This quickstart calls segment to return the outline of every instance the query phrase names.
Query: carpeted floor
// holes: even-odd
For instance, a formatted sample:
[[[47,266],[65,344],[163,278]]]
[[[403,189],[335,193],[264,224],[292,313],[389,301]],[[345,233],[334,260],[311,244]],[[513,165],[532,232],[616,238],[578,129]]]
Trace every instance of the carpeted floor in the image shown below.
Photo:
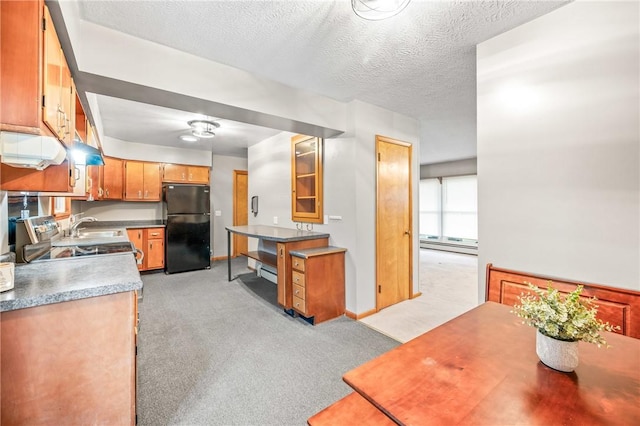
[[[351,389],[340,379],[345,372],[397,346],[398,342],[379,333],[362,324],[344,317],[314,326],[287,315],[275,305],[275,285],[254,275],[246,268],[246,259],[237,259],[234,263],[234,274],[241,274],[239,279],[227,282],[226,262],[214,262],[212,269],[171,275],[160,273],[143,275],[144,298],[140,306],[140,328],[138,346],[138,419],[139,425],[304,425],[307,418],[349,393]]]

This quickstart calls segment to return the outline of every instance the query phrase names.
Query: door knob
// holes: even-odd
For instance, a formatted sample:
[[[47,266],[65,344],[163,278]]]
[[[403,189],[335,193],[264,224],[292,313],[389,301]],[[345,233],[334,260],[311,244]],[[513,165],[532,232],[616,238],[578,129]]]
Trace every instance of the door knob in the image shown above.
[[[406,235],[411,235],[410,231],[409,230],[405,230],[404,233]]]

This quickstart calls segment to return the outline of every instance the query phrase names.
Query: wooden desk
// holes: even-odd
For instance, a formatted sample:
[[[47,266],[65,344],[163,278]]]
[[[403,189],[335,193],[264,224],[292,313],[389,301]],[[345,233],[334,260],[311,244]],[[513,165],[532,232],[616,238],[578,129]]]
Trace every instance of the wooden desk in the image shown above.
[[[445,425],[466,424],[501,425],[523,424],[532,425],[568,424],[583,425],[608,424],[640,424],[640,340],[612,333],[606,333],[606,339],[612,347],[607,349],[580,342],[580,366],[571,374],[557,372],[540,363],[535,352],[535,329],[522,324],[520,319],[510,312],[511,307],[488,302],[345,374],[344,380],[361,395],[398,424],[422,425],[427,424]]]
[[[227,232],[228,264],[228,280],[232,282],[231,265],[231,234],[234,233],[259,239],[258,250],[242,254],[271,266],[277,268],[278,303],[292,315],[292,287],[291,278],[292,272],[290,251],[320,247],[327,247],[329,234],[324,233],[261,225],[252,225],[250,226],[232,226],[226,227]]]

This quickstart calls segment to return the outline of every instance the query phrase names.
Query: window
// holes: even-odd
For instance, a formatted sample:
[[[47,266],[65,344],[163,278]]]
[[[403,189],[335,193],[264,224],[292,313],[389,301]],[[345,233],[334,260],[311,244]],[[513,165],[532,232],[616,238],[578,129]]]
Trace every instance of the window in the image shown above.
[[[420,221],[419,226],[421,239],[449,242],[456,242],[464,244],[477,244],[477,175],[470,176],[463,176],[427,179],[421,180],[419,188],[420,204]]]

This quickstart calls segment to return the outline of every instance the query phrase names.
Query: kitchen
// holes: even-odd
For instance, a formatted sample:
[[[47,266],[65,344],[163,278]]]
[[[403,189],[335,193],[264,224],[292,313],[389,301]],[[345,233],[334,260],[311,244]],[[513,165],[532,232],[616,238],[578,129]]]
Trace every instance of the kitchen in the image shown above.
[[[111,94],[130,90],[133,94],[141,81],[131,70],[122,69],[122,64],[131,63],[144,70],[154,69],[155,88],[176,92],[182,89],[191,97],[195,93],[218,92],[208,98],[228,102],[237,113],[239,103],[252,111],[266,123],[270,117],[261,116],[262,111],[277,111],[294,123],[295,133],[314,133],[300,123],[314,123],[329,132],[355,127],[348,132],[331,140],[327,139],[326,156],[332,160],[326,163],[325,176],[331,176],[325,183],[328,214],[343,219],[316,226],[315,230],[328,231],[335,240],[335,244],[348,248],[346,308],[358,314],[375,308],[375,296],[368,290],[374,281],[373,250],[375,239],[370,234],[376,225],[372,208],[375,198],[372,172],[375,168],[373,137],[376,133],[391,135],[402,140],[417,141],[419,137],[419,124],[413,119],[356,100],[348,106],[308,93],[300,94],[302,102],[286,104],[298,94],[277,85],[271,85],[260,79],[252,79],[240,73],[233,75],[241,86],[252,88],[249,92],[264,95],[243,103],[225,93],[223,83],[212,82],[190,72],[197,60],[184,54],[183,74],[173,70],[156,71],[168,65],[159,59],[176,53],[155,45],[117,34],[110,41],[97,44],[95,49],[78,48],[77,54],[84,56],[81,75],[86,81],[100,67],[108,78],[124,77]],[[268,164],[288,171],[289,134],[267,136],[267,142],[249,147],[249,160],[228,160],[233,157],[203,155],[197,151],[153,149],[125,141],[103,140],[105,153],[114,157],[136,160],[177,164],[212,165],[211,182],[226,182],[214,176],[219,170],[248,169],[259,184],[253,190],[260,198],[261,212],[274,211],[273,205],[280,206],[277,214],[257,218],[263,223],[278,221],[280,226],[293,227],[288,218],[289,188],[289,174],[274,173],[263,167]],[[107,212],[109,203],[115,206],[126,205],[128,209],[142,213],[143,220],[159,220],[161,216],[159,203],[103,201],[97,202],[71,201],[72,213],[84,212],[106,220],[126,220],[131,218],[121,212]],[[111,31],[86,22],[74,27],[69,20],[68,36],[77,38],[82,26],[82,37],[96,42],[98,34]],[[214,257],[224,256],[224,249],[216,251],[215,243],[225,232],[214,223]],[[207,69],[210,76],[232,71],[213,66]],[[130,47],[129,52],[114,52],[110,44]],[[483,257],[492,251],[497,252],[496,248],[484,247]],[[419,168],[419,155],[415,155],[414,170]],[[282,102],[264,101],[265,99],[282,98]],[[354,120],[347,123],[345,117],[348,113]],[[74,8],[65,2],[58,7]],[[213,213],[221,204],[214,201]],[[227,190],[232,186],[226,174]],[[245,93],[245,100],[252,98],[251,93]],[[174,75],[185,75],[177,82]],[[87,99],[85,106],[97,100]],[[416,154],[421,151],[415,142]],[[275,92],[282,96],[268,96]],[[279,128],[287,127],[281,122]],[[192,156],[186,161],[183,156]],[[214,117],[222,114],[210,113]]]

